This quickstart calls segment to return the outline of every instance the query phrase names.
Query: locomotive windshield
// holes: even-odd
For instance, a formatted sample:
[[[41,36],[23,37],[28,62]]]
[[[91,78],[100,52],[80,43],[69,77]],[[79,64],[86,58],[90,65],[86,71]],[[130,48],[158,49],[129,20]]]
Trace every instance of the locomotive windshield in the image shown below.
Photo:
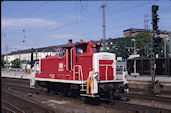
[[[94,53],[96,53],[100,52],[100,46],[96,45],[94,45],[93,49]]]

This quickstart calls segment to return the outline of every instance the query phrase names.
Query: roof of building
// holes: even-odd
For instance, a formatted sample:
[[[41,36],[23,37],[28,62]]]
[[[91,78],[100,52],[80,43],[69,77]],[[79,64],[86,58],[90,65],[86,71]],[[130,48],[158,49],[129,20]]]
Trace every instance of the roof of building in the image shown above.
[[[55,45],[57,46],[53,46],[38,48],[32,48],[24,50],[22,50],[14,51],[8,54],[8,55],[12,55],[17,54],[26,53],[39,52],[55,52],[57,48],[61,47],[63,45]]]
[[[146,31],[146,29],[136,28],[131,28],[123,30],[123,32],[131,31],[138,32],[142,32],[153,31],[151,29],[147,29]],[[171,31],[161,30],[159,30],[161,34],[162,32],[164,35],[165,32],[170,33]]]
[[[145,29],[135,28],[128,28],[130,29],[123,30],[123,32],[130,31],[147,31]]]

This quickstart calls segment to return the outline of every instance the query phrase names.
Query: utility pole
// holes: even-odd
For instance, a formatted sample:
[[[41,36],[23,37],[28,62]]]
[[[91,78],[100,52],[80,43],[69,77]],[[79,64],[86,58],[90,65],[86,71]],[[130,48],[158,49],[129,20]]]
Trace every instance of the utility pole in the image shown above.
[[[8,48],[6,40],[6,34],[4,32],[4,37],[6,45],[6,65],[8,69],[8,57],[7,52],[8,54]]]
[[[106,51],[106,30],[105,26],[106,28],[105,23],[105,5],[101,5],[101,7],[103,11],[102,15],[103,17],[103,22],[102,26],[103,30],[103,43],[104,51]]]
[[[148,15],[146,15],[148,14],[144,15],[144,28],[147,32],[148,30]]]
[[[25,29],[22,30],[24,34],[24,38],[22,42],[23,42],[23,48],[24,48],[25,36]]]
[[[38,50],[36,48],[36,61],[38,59],[37,54],[38,54]]]
[[[134,40],[132,39],[134,42],[134,55],[136,55],[136,49],[135,38]],[[134,60],[134,73],[136,73],[136,60]]]
[[[164,41],[164,58],[166,58],[166,38],[167,38],[166,34],[167,34],[165,29],[165,33],[163,34],[165,34]]]

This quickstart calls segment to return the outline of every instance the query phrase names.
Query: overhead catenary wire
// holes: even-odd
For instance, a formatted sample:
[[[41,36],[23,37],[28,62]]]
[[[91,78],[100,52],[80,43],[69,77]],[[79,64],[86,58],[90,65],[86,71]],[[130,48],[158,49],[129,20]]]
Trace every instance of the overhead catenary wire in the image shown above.
[[[54,30],[61,29],[61,28],[55,28],[55,29],[52,29],[45,32],[49,32]],[[73,25],[77,25],[75,23],[72,23]],[[62,27],[62,28],[65,28],[67,25]],[[41,32],[40,33],[44,33],[45,31]],[[68,25],[71,26],[71,24]],[[39,33],[38,33],[39,34]]]
[[[107,30],[111,31],[115,29],[113,28],[117,29],[122,28],[126,26],[138,25],[138,24],[142,23],[141,20],[140,22],[129,24],[121,26],[113,27],[109,27],[111,28],[107,27]],[[101,32],[101,29],[98,30],[90,32],[83,33],[77,34],[75,35],[81,36],[93,34],[100,32]],[[44,41],[47,43],[44,43],[42,40],[41,42],[45,44],[50,43],[51,42]],[[93,38],[92,37],[88,40],[92,40]],[[31,46],[33,45],[28,45]],[[38,37],[37,36],[37,38],[38,38]],[[40,36],[40,38],[41,38],[41,37]]]
[[[16,25],[21,22],[22,22],[23,19],[33,14],[34,12],[35,14],[35,11],[39,9],[45,5],[45,3],[46,5],[48,1],[43,2],[41,5],[40,5],[28,13],[23,17],[24,18],[19,21],[17,20],[12,24],[3,29],[4,30],[6,30],[10,28],[10,26]]]
[[[64,28],[65,28],[71,25],[75,25],[73,24],[77,25],[80,23],[74,24],[76,23],[69,22],[68,25],[65,25],[61,27]],[[51,29],[47,30],[49,33],[51,30],[54,31],[52,30],[57,30],[62,29],[60,28],[55,28],[55,29]],[[89,32],[84,34],[90,35],[90,34],[94,34],[96,32]],[[89,20],[86,20],[79,23],[87,22]],[[38,34],[45,33],[46,33],[46,31],[45,31],[42,32]],[[139,7],[138,5],[137,7]],[[118,13],[120,13],[119,11]],[[116,12],[115,14],[117,14]],[[81,33],[83,34],[85,33]],[[142,5],[141,4],[141,6],[142,6]],[[126,8],[126,10],[127,10],[127,9]],[[94,18],[93,17],[93,19],[94,19]],[[92,20],[92,19],[91,18],[91,20]],[[100,31],[99,30],[99,32],[100,32]]]
[[[76,23],[72,21],[68,23],[68,25],[63,26],[59,28],[53,28],[53,29],[50,29],[46,31],[42,31],[38,33],[35,33],[30,35],[38,35],[39,34],[50,32],[55,30],[58,30],[66,27],[70,27],[74,25],[77,25],[88,21],[88,20],[93,20],[93,19],[100,19],[99,17],[102,17],[102,15],[101,16],[97,16],[93,18],[92,19],[85,20],[79,23]],[[119,13],[129,10],[130,9],[146,5],[148,4],[144,4],[144,5],[141,4],[141,5],[136,5],[137,6],[129,7],[129,8],[125,9],[118,12],[117,10],[116,12],[112,12],[116,14]],[[149,3],[148,3],[149,4]],[[107,15],[107,14],[106,14]],[[109,14],[108,14],[109,15]]]
[[[29,34],[32,35],[36,35],[49,32],[56,30],[57,30],[68,27],[72,25],[73,27],[73,25],[77,25],[82,23],[87,22],[90,20],[97,19],[101,19],[98,17],[102,17],[101,13],[100,16],[96,16],[87,20],[84,20],[79,23],[77,22],[76,24],[75,21],[73,21],[75,22],[71,21],[67,23],[69,25],[65,25],[59,28],[59,27],[51,29],[45,30],[47,31],[42,31],[37,33]],[[112,12],[112,14],[115,13],[116,14],[121,12],[126,11],[130,9],[135,8],[141,6],[148,5],[146,4],[142,5],[140,5],[132,7],[119,11]],[[116,7],[123,5],[123,2],[121,5],[117,5]],[[41,7],[43,5],[42,3]],[[108,13],[107,16],[109,15]],[[96,15],[98,15],[97,13]],[[47,25],[46,27],[48,27]],[[18,33],[20,33],[19,31]],[[148,4],[149,4],[149,3],[148,2]],[[111,8],[111,7],[110,6],[110,8]],[[49,24],[49,26],[50,26],[50,25]],[[17,32],[16,31],[16,33],[17,33]]]
[[[99,19],[100,16],[101,18],[101,14],[99,14],[96,12],[95,12],[92,18],[93,19],[89,18],[88,20],[85,20],[78,22],[75,23],[75,21],[68,21],[70,22],[66,21],[68,22],[62,21],[59,22],[64,22],[71,25],[67,25],[68,26],[75,24],[77,25],[88,21],[91,20],[95,19]],[[33,34],[40,34],[46,32],[55,31],[53,30],[58,30],[59,28],[58,27],[56,28],[50,29],[46,31],[43,31],[36,33]],[[125,3],[121,3],[123,4],[117,5],[116,6],[114,5],[116,7],[121,6]],[[14,34],[20,33],[20,31],[16,32],[11,32]],[[58,18],[60,16],[62,16],[58,14]],[[49,26],[45,26],[48,27],[52,25],[47,25]],[[113,6],[109,7],[107,8],[113,8],[111,7]],[[62,14],[61,12],[60,14]],[[48,15],[49,15],[49,14],[48,13]],[[76,15],[77,17],[77,14]],[[47,16],[47,15],[46,14],[46,16]],[[96,17],[96,15],[97,15],[97,16]],[[94,18],[94,16],[95,16],[95,17]],[[86,18],[85,17],[85,19],[86,19]],[[63,26],[62,27],[63,29]],[[65,26],[66,26],[66,25],[65,25]]]

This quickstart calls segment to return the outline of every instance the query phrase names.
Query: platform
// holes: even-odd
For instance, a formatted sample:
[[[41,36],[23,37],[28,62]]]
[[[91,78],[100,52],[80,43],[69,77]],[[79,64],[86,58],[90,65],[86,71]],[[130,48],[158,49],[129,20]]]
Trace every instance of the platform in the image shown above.
[[[23,71],[17,70],[19,71],[8,71],[2,70],[1,73],[1,77],[17,78],[30,79],[30,74],[27,74]],[[146,82],[151,81],[152,78],[149,76],[143,76],[133,77],[130,75],[128,75],[127,78],[128,81],[138,81],[142,82],[140,81],[144,82],[142,81]],[[167,82],[171,83],[171,77],[163,76],[156,76],[158,77],[154,78],[160,82]]]
[[[152,80],[152,77],[150,76],[143,76],[133,77],[129,75],[127,77],[128,82],[129,81],[147,81],[147,82]],[[165,76],[157,76],[154,78],[160,82],[170,82],[171,84],[171,77]]]
[[[30,74],[26,74],[25,72],[21,71],[1,71],[1,77],[15,78],[26,79],[30,79]]]

